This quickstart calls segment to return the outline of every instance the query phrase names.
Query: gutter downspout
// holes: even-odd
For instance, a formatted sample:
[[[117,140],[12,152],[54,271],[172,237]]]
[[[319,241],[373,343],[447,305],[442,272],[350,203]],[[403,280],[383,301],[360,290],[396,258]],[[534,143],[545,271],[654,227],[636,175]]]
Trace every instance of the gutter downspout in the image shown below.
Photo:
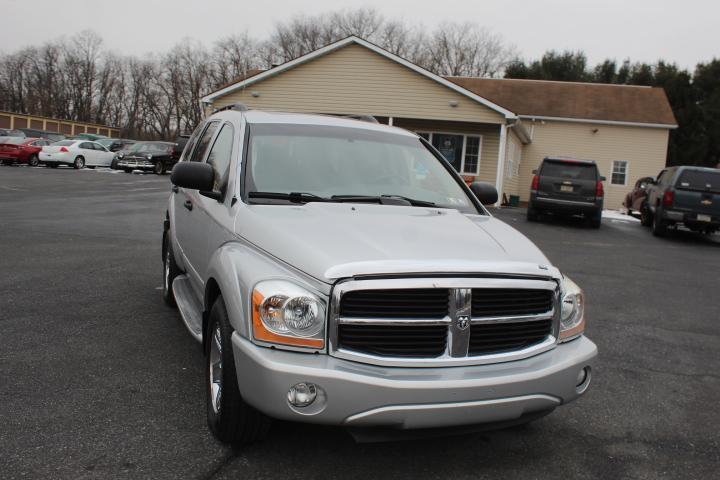
[[[498,154],[496,178],[496,189],[498,193],[498,200],[495,204],[495,207],[499,207],[502,203],[503,187],[504,171],[505,157],[507,138],[507,132],[508,126],[504,123],[500,125],[500,141]]]

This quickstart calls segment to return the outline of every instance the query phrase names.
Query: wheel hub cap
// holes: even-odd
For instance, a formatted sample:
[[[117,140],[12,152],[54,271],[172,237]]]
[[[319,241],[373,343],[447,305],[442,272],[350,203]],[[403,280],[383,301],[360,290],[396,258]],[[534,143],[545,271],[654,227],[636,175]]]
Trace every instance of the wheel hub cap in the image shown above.
[[[209,376],[210,380],[210,399],[213,409],[216,414],[220,412],[222,395],[222,348],[220,326],[216,325],[212,340],[210,347]]]

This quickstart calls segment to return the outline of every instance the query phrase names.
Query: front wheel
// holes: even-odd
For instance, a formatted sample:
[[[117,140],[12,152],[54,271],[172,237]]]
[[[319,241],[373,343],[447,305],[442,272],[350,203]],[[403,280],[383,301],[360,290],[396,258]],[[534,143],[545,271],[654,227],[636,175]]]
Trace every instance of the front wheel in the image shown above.
[[[176,303],[172,286],[174,279],[181,274],[181,272],[175,261],[169,237],[169,232],[164,235],[163,246],[163,298],[166,304],[171,307],[175,307]]]
[[[37,155],[32,155],[29,159],[28,164],[33,167],[35,167],[39,165],[39,159]]]
[[[206,347],[206,402],[208,426],[215,437],[222,442],[231,443],[250,443],[260,440],[266,436],[270,426],[270,419],[243,400],[238,387],[231,337],[233,331],[230,325],[222,296],[218,296],[209,314]]]
[[[154,168],[154,173],[157,175],[162,175],[166,172],[166,168],[164,162],[160,161],[159,161],[155,163]]]
[[[76,169],[81,169],[85,167],[85,161],[83,157],[79,156],[77,157],[76,157],[74,161],[73,166]]]

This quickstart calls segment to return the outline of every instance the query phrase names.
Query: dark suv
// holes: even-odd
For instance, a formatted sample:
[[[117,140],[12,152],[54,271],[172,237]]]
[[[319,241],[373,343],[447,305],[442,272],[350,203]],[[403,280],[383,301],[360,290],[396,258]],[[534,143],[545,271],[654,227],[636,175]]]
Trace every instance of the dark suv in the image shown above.
[[[583,215],[590,223],[592,227],[599,228],[601,224],[604,192],[602,181],[606,179],[600,175],[596,163],[592,161],[548,157],[544,159],[539,169],[534,171],[527,211],[527,220],[536,221],[541,213],[550,213],[572,215]]]
[[[669,227],[676,227],[681,224],[694,231],[710,234],[720,229],[720,170],[708,168],[684,166],[666,168],[659,174],[657,179],[649,187],[646,200],[641,209],[641,217],[643,226],[652,226],[653,235],[660,236],[665,235]]]

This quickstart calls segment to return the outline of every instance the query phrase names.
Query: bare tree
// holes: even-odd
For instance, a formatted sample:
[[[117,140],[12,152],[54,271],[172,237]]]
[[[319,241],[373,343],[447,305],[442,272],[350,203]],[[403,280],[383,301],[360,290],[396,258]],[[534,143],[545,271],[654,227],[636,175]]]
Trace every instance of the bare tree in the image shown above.
[[[498,76],[507,64],[515,57],[514,48],[506,46],[499,35],[491,33],[488,29],[480,27],[470,22],[462,23],[443,22],[433,31],[427,45],[428,55],[426,68],[442,75],[486,77]]]

